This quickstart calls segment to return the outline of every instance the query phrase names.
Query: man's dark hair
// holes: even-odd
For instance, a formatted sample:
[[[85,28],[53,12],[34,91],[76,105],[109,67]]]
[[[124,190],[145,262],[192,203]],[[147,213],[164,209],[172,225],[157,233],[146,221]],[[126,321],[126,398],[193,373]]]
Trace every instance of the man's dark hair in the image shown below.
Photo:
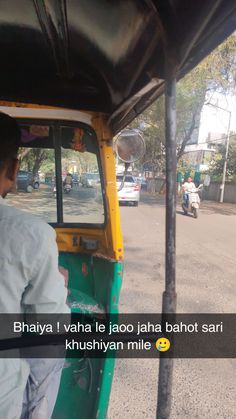
[[[9,159],[17,158],[18,148],[19,150],[21,134],[20,129],[15,119],[4,113],[0,112],[0,167],[1,163]]]

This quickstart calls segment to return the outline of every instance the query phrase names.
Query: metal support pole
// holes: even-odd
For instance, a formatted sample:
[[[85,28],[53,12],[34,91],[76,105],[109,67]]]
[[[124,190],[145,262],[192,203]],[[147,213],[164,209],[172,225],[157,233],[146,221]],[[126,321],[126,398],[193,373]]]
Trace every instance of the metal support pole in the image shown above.
[[[63,203],[62,182],[62,176],[61,155],[61,145],[59,139],[61,139],[61,134],[60,129],[58,124],[56,123],[54,126],[54,139],[55,161],[56,183],[56,188],[57,210],[57,223],[62,225],[63,221]]]
[[[166,247],[165,270],[165,290],[163,294],[162,313],[176,313],[176,290],[175,286],[176,260],[176,175],[177,177],[176,168],[177,164],[176,151],[176,79],[170,78],[166,81],[165,100],[166,138]],[[163,358],[160,353],[159,379],[158,388],[157,419],[167,419],[170,417],[172,385],[173,363],[173,359],[169,358]]]
[[[229,111],[228,110],[229,114],[229,118],[227,132],[226,148],[224,164],[223,168],[223,172],[221,188],[220,199],[220,203],[223,203],[224,201],[224,194],[226,175],[227,163],[229,148],[230,131],[231,119],[231,112]]]

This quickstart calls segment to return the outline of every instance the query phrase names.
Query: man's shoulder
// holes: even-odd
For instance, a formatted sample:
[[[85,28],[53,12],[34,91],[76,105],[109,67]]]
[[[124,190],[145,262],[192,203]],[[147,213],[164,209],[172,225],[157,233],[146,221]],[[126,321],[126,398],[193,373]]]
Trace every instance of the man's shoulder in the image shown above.
[[[31,214],[14,207],[7,205],[2,205],[2,214],[4,215],[2,219],[8,220],[10,221],[11,225],[17,226],[18,229],[24,230],[25,233],[29,232],[32,236],[33,231],[37,235],[55,235],[53,228],[47,224],[44,220]]]

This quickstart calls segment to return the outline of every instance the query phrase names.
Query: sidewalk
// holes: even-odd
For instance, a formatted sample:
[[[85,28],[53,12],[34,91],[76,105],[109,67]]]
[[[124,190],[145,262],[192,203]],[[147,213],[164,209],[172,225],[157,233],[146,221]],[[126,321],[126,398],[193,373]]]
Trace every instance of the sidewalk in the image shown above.
[[[209,213],[215,213],[225,215],[236,215],[236,204],[230,203],[220,203],[215,201],[211,201],[203,200],[202,202],[201,200],[200,210]],[[153,205],[157,204],[163,206],[165,206],[165,195],[160,195],[157,193],[142,192],[141,195],[141,202],[145,203],[146,204]],[[177,196],[177,206],[178,208],[181,204],[181,196]]]
[[[201,202],[200,209],[208,212],[216,213],[224,215],[236,215],[236,204],[230,203],[221,203],[214,201],[209,201],[205,200]]]

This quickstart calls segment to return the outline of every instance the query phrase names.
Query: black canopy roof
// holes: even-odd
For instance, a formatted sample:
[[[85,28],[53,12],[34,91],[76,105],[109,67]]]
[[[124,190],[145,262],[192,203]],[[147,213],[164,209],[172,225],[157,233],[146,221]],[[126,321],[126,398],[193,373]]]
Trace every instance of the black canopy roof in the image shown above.
[[[194,66],[235,29],[236,5],[235,0],[9,0],[0,2],[0,44],[1,56],[0,99],[58,106],[75,109],[104,112],[108,114],[111,126],[114,132],[122,128],[161,94],[170,63],[178,78],[182,76]]]

